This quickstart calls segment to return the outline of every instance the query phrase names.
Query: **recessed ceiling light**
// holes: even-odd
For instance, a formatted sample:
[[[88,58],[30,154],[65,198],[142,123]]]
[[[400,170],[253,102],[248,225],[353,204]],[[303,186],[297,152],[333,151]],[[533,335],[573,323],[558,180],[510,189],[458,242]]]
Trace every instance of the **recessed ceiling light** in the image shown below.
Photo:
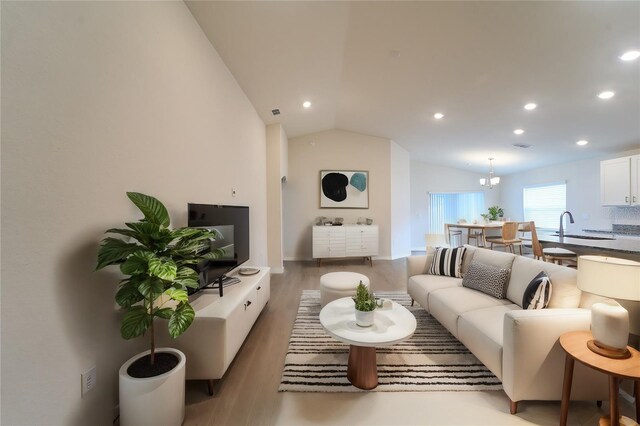
[[[616,94],[612,91],[604,91],[598,94],[598,98],[606,100],[611,98]]]
[[[528,104],[524,105],[524,109],[529,110],[533,110],[537,108],[537,104],[533,103],[526,103]]]
[[[442,113],[435,113],[434,116],[435,119],[439,120],[443,118],[444,116],[444,114]]]
[[[626,52],[622,55],[619,58],[624,61],[632,61],[638,59],[640,56],[640,51],[636,50],[631,50]]]
[[[310,108],[311,106],[311,102],[309,101],[304,101],[303,104],[302,104],[304,108]]]
[[[524,130],[522,129],[516,129],[512,132],[517,135],[522,135],[524,132]]]
[[[576,142],[577,145],[582,146],[587,145],[589,142],[586,140],[580,140]]]

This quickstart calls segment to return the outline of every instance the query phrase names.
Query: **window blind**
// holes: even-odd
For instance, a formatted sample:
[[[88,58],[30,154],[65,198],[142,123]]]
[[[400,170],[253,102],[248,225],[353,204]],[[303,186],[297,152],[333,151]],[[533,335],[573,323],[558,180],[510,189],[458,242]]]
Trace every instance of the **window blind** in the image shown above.
[[[523,203],[524,217],[525,221],[534,221],[537,228],[555,229],[559,229],[559,217],[566,209],[566,182],[525,187],[523,190]]]
[[[444,223],[456,223],[459,219],[464,219],[468,222],[479,219],[484,210],[484,192],[460,192],[458,193],[429,193],[429,233],[438,234],[444,234]]]

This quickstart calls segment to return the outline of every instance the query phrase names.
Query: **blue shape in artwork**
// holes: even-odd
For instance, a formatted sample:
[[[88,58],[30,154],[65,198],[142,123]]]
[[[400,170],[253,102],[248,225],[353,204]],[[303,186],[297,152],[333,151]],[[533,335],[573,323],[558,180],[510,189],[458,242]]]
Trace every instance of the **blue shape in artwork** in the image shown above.
[[[361,192],[365,191],[367,184],[366,179],[366,175],[363,173],[355,172],[352,176],[350,180],[350,184]]]

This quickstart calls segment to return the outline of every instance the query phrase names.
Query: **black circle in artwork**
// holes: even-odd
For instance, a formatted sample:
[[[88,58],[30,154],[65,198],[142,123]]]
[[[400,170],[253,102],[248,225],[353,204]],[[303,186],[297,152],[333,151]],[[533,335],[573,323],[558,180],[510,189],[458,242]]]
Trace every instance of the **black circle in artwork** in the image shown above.
[[[329,173],[322,178],[322,189],[324,196],[336,202],[340,202],[345,200],[347,196],[346,188],[349,182],[349,181],[346,175],[339,173]]]

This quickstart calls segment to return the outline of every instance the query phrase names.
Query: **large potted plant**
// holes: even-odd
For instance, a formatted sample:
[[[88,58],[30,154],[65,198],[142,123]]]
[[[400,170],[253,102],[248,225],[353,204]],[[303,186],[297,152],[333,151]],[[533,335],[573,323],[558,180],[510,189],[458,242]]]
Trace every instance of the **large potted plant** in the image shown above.
[[[188,228],[170,229],[170,219],[166,207],[154,197],[129,191],[127,195],[145,217],[137,222],[125,223],[126,229],[108,229],[106,233],[123,235],[127,240],[111,237],[104,238],[99,249],[96,270],[112,265],[118,265],[125,278],[120,281],[115,300],[125,311],[120,330],[123,339],[132,339],[146,334],[149,340],[150,349],[129,359],[120,369],[119,387],[120,395],[120,425],[154,424],[181,425],[184,416],[185,355],[176,349],[155,347],[154,330],[156,319],[166,320],[170,335],[175,338],[184,332],[193,321],[195,314],[189,303],[187,289],[197,287],[199,277],[195,269],[202,260],[219,257],[219,251],[210,251],[211,241],[215,239],[217,233],[204,229]]]

